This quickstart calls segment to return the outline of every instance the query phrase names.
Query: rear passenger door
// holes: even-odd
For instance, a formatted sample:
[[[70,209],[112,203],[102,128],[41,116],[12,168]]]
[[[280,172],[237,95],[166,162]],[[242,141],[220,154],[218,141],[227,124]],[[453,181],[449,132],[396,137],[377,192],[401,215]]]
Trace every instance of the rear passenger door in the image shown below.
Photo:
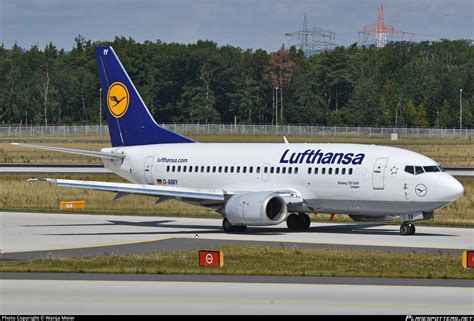
[[[144,172],[145,180],[147,184],[153,184],[153,164],[154,158],[153,156],[149,156],[148,158],[147,156],[145,163]]]

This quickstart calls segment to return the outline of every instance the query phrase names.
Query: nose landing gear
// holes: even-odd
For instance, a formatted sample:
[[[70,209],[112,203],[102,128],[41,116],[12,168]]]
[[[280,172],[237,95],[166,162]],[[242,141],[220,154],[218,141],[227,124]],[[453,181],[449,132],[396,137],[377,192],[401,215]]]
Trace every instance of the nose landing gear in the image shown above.
[[[403,223],[400,227],[400,234],[403,235],[414,235],[416,231],[415,226],[411,223]]]

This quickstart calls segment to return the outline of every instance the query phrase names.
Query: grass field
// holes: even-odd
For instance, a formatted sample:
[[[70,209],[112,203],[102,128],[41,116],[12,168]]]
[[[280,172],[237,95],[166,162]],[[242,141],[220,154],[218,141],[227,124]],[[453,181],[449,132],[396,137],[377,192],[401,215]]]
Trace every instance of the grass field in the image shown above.
[[[8,175],[0,175],[0,209],[5,210],[51,212],[59,212],[59,205],[61,200],[85,200],[87,205],[86,213],[90,213],[140,215],[158,215],[200,217],[219,217],[214,211],[204,208],[190,205],[180,202],[172,200],[156,205],[156,198],[143,196],[131,195],[117,201],[113,201],[114,193],[59,187],[53,184],[33,182],[27,182],[27,178],[44,177],[44,175],[38,175],[18,174]],[[83,174],[61,175],[52,174],[48,177],[69,179],[92,180],[110,182],[126,182],[122,178],[111,174],[101,174],[87,175]]]
[[[44,177],[44,175],[15,174],[11,175],[0,175],[0,209],[5,210],[51,212],[59,212],[59,205],[61,200],[86,200],[87,208],[84,212],[89,213],[137,215],[179,216],[194,217],[221,217],[215,211],[208,209],[172,200],[156,205],[156,198],[143,196],[131,195],[113,202],[114,193],[59,187],[53,184],[33,182],[27,182],[27,178],[38,177]],[[420,222],[416,224],[467,225],[474,225],[474,179],[467,178],[460,180],[465,188],[465,194],[461,199],[436,212],[434,220]],[[71,179],[123,182],[125,181],[116,175],[107,174],[87,175],[83,174],[63,175],[53,174],[48,177]],[[336,215],[335,222],[345,222],[352,221],[346,215]],[[329,219],[329,215],[313,215],[312,219],[316,221],[325,221]]]
[[[289,143],[357,143],[386,145],[399,147],[421,153],[437,161],[444,166],[474,166],[474,141],[470,140],[444,139],[437,140],[433,139],[401,139],[397,141],[392,141],[388,138],[352,137],[288,136]],[[56,164],[100,164],[100,160],[96,158],[20,147],[9,145],[8,142],[28,142],[56,146],[84,149],[97,150],[110,145],[108,136],[83,136],[79,137],[0,137],[0,162],[7,163],[26,163],[39,164],[43,163]],[[283,142],[282,136],[214,136],[190,136],[196,140],[202,142]]]
[[[283,247],[242,246],[233,245],[217,249],[224,252],[224,268],[198,267],[198,250],[185,250],[169,252],[153,252],[129,255],[111,255],[81,258],[46,259],[31,261],[0,261],[0,272],[14,271],[21,272],[54,272],[77,273],[141,273],[164,274],[202,274],[269,275],[322,276],[343,277],[382,277],[417,278],[474,279],[474,270],[466,270],[461,266],[461,255],[441,254],[397,253],[327,249],[298,249]]]

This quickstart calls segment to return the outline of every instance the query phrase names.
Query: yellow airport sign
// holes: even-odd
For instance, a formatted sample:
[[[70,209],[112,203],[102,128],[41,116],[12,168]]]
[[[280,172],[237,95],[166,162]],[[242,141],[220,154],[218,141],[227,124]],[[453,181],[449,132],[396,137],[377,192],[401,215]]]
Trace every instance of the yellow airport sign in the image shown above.
[[[86,207],[86,202],[84,201],[61,201],[60,204],[60,209],[63,210],[84,210]]]

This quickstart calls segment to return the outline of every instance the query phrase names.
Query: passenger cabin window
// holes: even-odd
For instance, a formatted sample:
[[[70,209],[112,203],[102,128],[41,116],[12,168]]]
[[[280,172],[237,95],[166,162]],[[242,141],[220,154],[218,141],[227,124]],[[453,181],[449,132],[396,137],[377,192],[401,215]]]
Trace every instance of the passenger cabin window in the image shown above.
[[[240,173],[240,166],[237,166],[236,169],[236,173]]]
[[[257,167],[256,169],[256,173],[259,174],[260,172],[260,167]]]
[[[222,166],[219,166],[218,168],[218,172],[221,173],[222,173]]]
[[[183,166],[183,172],[186,172],[187,170],[187,166]]]
[[[348,172],[349,175],[352,175],[353,174],[353,170],[351,167]]]
[[[346,168],[342,168],[341,174],[344,175],[346,174]]]
[[[177,172],[180,172],[181,170],[181,166],[178,166],[177,168]]]
[[[321,170],[323,176],[324,174],[325,176],[326,170],[326,168],[322,168],[322,172]]]
[[[270,167],[270,173],[273,174],[274,172],[274,167]]]
[[[286,167],[282,167],[282,174],[285,174],[286,172]]]
[[[336,168],[335,171],[335,175],[338,175],[339,173],[339,168]]]
[[[166,168],[166,171],[169,172],[170,171],[170,167],[169,164]]]
[[[328,174],[331,175],[332,175],[332,173],[333,169],[331,168],[328,169]]]
[[[280,167],[276,167],[276,174],[279,174],[280,172]]]
[[[298,172],[298,167],[295,167],[294,172],[294,174],[297,174]]]
[[[264,167],[264,172],[265,174],[268,173],[268,167]]]
[[[312,170],[312,168],[308,168],[308,174],[311,174]]]
[[[212,168],[212,172],[215,173],[216,171],[216,166],[213,166]]]
[[[319,171],[317,167],[314,169],[314,174],[318,174],[318,170]]]
[[[245,165],[242,170],[243,173],[246,173],[247,168]]]
[[[224,172],[227,173],[228,171],[228,166],[225,166],[224,168]]]
[[[288,174],[291,174],[292,173],[292,169],[290,166],[288,169]]]

